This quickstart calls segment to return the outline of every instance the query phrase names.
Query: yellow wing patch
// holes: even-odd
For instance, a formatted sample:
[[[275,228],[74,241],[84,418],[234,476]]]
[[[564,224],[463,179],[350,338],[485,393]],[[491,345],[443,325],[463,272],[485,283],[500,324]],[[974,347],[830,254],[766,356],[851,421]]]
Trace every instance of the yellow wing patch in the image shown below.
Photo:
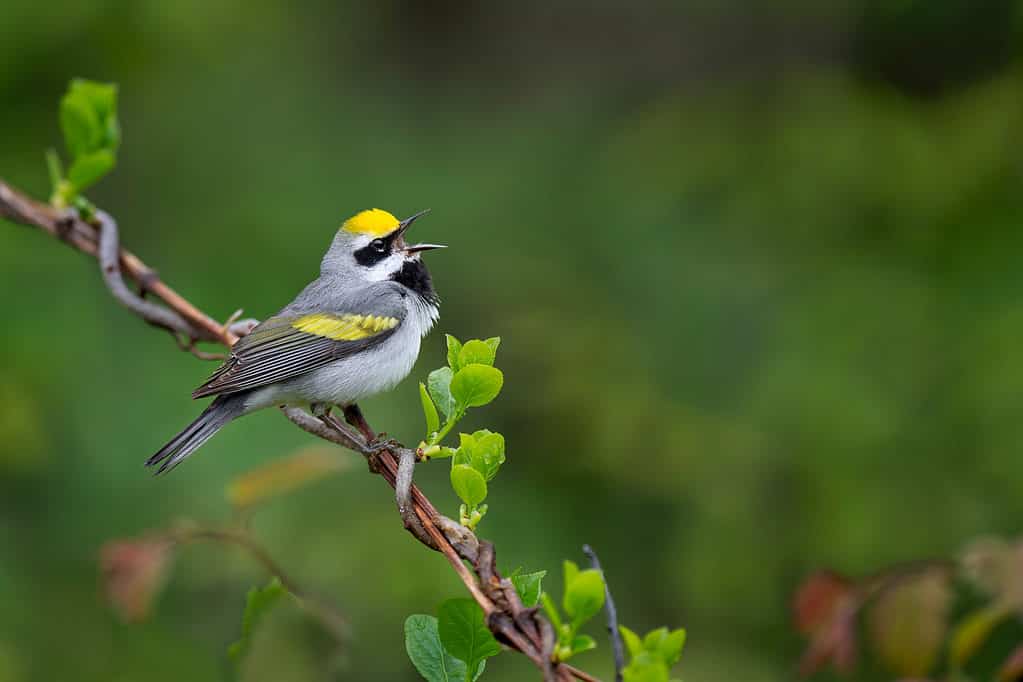
[[[348,219],[342,224],[341,228],[352,233],[369,235],[375,237],[381,237],[391,233],[398,228],[400,222],[395,216],[384,210],[376,208],[365,210]]]
[[[398,318],[384,316],[349,314],[336,315],[317,313],[304,316],[292,323],[292,327],[303,332],[336,340],[352,341],[367,338],[396,327],[399,323]]]

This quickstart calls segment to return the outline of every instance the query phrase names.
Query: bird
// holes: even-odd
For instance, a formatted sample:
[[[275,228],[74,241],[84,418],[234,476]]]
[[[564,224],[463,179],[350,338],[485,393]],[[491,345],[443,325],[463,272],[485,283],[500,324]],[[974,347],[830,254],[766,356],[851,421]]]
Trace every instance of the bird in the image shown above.
[[[438,320],[440,300],[421,254],[445,245],[425,243],[406,244],[405,233],[428,209],[401,221],[387,211],[375,208],[359,212],[341,224],[321,262],[319,276],[278,312],[256,326],[232,346],[228,359],[191,395],[196,399],[214,396],[214,400],[195,420],[147,460],[146,466],[157,467],[156,475],[170,471],[196,451],[229,422],[263,408],[282,405],[308,407],[313,414],[336,428],[346,429],[330,412],[334,406],[342,408],[348,421],[359,427],[366,441],[371,437],[356,401],[392,389],[409,374],[419,354],[421,342]]]

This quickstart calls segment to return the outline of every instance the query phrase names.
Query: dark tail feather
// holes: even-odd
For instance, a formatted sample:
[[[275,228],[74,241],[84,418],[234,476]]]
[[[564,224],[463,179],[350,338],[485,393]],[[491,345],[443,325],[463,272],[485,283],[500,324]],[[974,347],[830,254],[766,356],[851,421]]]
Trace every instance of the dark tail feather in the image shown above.
[[[146,467],[160,465],[156,475],[162,474],[172,469],[199,448],[227,423],[244,412],[244,398],[241,394],[229,396],[219,396],[186,428],[150,458],[146,461]]]

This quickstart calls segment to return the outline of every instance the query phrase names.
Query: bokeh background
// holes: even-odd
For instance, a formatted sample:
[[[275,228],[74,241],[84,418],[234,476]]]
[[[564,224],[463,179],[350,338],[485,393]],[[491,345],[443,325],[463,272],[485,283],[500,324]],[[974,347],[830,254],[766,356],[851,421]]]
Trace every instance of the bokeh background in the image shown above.
[[[0,0],[0,177],[43,198],[49,192],[42,152],[60,141],[55,107],[74,75],[120,83],[123,142],[117,172],[88,194],[121,222],[124,241],[184,294],[221,319],[240,306],[256,318],[270,315],[311,278],[337,224],[356,210],[376,205],[401,215],[430,207],[415,236],[452,245],[428,257],[444,302],[439,329],[426,341],[414,380],[443,362],[443,331],[465,338],[500,335],[506,392],[467,423],[505,432],[510,458],[493,486],[482,534],[496,542],[502,566],[559,570],[588,541],[600,552],[625,622],[637,629],[683,624],[691,634],[679,671],[690,682],[790,680],[802,644],[789,623],[788,596],[808,570],[824,565],[857,575],[903,559],[949,555],[978,534],[1017,534],[1023,520],[1023,274],[1023,4],[1017,0],[864,0],[827,3],[695,2],[343,3]],[[312,442],[271,410],[234,424],[170,477],[153,480],[141,462],[199,411],[188,392],[212,371],[116,306],[105,293],[94,263],[31,229],[0,225],[0,298],[4,311],[0,372],[0,680],[220,680],[227,675],[223,648],[236,637],[246,589],[266,576],[237,551],[207,544],[185,549],[150,620],[123,625],[101,600],[95,564],[101,544],[185,518],[216,522],[229,516],[223,488],[236,475]],[[448,566],[401,531],[387,489],[354,461],[349,471],[266,506],[253,518],[253,530],[296,577],[335,600],[352,622],[352,639],[340,656],[294,608],[273,614],[243,675],[248,680],[415,680],[402,646],[402,620],[462,591]],[[409,442],[421,437],[422,421],[412,378],[396,391],[363,404],[372,423]],[[449,514],[458,510],[443,461],[419,469],[418,480]],[[534,679],[526,659],[507,654],[490,662],[488,680]],[[579,665],[607,676],[610,655],[604,642]]]

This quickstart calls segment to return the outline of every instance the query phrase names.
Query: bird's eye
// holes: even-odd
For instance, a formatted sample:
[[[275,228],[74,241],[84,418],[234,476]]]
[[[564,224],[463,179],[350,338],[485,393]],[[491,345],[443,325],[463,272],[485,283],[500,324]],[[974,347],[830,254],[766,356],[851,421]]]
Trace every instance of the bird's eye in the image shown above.
[[[382,253],[386,250],[386,244],[384,240],[380,239],[375,239],[370,242],[370,246],[376,251]]]

